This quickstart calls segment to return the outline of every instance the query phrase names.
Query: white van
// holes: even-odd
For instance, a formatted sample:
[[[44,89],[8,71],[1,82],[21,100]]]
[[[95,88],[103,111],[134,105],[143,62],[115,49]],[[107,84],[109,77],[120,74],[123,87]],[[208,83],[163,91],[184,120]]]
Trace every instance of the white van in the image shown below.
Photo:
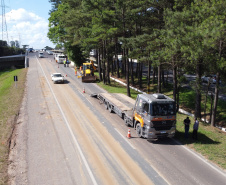
[[[43,58],[44,56],[43,52],[39,52],[39,58]]]

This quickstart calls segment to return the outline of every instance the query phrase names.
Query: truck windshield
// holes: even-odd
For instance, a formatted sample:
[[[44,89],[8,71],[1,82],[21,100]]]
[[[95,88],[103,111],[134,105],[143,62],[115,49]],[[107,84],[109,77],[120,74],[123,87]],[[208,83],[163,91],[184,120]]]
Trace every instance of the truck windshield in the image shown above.
[[[163,103],[165,104],[161,103],[162,104],[158,103],[154,103],[156,104],[152,104],[151,107],[151,115],[154,116],[162,116],[173,115],[177,114],[175,112],[175,104],[173,103]]]

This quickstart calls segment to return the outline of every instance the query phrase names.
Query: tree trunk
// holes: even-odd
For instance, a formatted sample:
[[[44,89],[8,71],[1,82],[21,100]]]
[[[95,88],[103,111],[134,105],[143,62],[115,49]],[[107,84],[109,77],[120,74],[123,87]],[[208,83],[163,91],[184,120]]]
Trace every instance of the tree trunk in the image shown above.
[[[139,62],[137,62],[136,65],[136,70],[135,77],[138,78],[139,70]]]
[[[162,81],[162,85],[165,89],[165,81],[164,74],[164,70],[161,70]]]
[[[107,46],[108,44],[106,39],[105,43],[106,51],[106,56],[105,56],[107,60],[107,84],[110,84],[110,64],[109,60],[110,60],[109,54],[109,50]]]
[[[219,70],[216,75],[216,83],[215,90],[214,105],[212,114],[211,125],[211,126],[215,126],[216,117],[217,111],[218,97],[219,91],[219,87],[220,75]],[[223,43],[225,43],[221,40],[220,39],[219,46],[219,58],[221,59],[223,51]]]
[[[161,65],[159,65],[158,68],[158,93],[161,93]]]
[[[133,62],[131,58],[131,82],[133,86],[134,84],[134,77],[133,74],[134,76],[133,69]]]
[[[105,45],[105,41],[103,41],[103,47],[102,56],[102,60],[103,68],[102,66],[103,72],[103,83],[106,84],[106,78],[105,71],[106,73],[105,59],[105,48],[106,50]]]
[[[213,92],[211,92],[211,101],[210,114],[210,118],[209,122],[211,123],[212,118],[213,106],[213,100],[214,96],[213,98]]]
[[[143,69],[142,71],[143,65],[143,63],[140,63],[139,76],[139,86],[141,90],[142,86],[142,75]]]
[[[129,79],[129,73],[130,75],[129,70],[129,64],[128,53],[128,49],[126,49],[126,75],[127,89],[127,96],[131,97],[130,91],[130,87],[128,86],[130,86]]]
[[[215,126],[216,117],[217,111],[218,98],[219,90],[219,72],[217,72],[216,76],[216,80],[215,93],[214,100],[213,109],[212,113],[211,126]]]
[[[117,54],[118,49],[117,46],[118,48],[117,39],[116,37],[115,39],[115,55],[116,65],[116,69],[117,73],[116,71],[117,75],[117,78],[120,78],[119,70],[119,66],[118,53]]]
[[[156,68],[153,67],[153,72],[152,83],[154,86],[155,80],[155,74]]]
[[[197,118],[201,118],[201,75],[202,61],[200,60],[198,64],[196,66],[196,94],[195,109],[195,117]]]
[[[97,56],[98,63],[98,67],[99,77],[100,81],[104,80],[102,78],[102,72],[101,74],[102,70],[102,65],[100,59],[100,49],[98,49],[98,58]]]
[[[150,91],[150,79],[151,67],[151,63],[149,59],[148,61],[148,68],[147,81],[147,92],[149,95]]]
[[[175,102],[177,107],[177,112],[179,109],[179,102],[177,102],[177,68],[175,65],[173,68],[173,98]]]
[[[121,67],[122,65],[121,74],[122,72],[122,77],[125,77],[125,70],[126,72],[125,63],[125,49],[123,49],[122,55],[122,59],[121,63],[122,61]]]
[[[207,87],[205,96],[204,109],[204,122],[206,122],[206,107],[208,95],[209,88],[210,86],[210,79],[209,79]]]

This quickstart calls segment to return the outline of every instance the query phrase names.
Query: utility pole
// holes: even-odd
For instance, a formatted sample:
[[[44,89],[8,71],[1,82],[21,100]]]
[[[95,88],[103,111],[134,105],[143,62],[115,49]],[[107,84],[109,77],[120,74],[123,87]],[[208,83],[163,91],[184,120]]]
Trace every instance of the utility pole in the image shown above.
[[[7,41],[8,45],[9,44],[8,33],[7,29],[7,25],[5,15],[5,6],[6,8],[4,0],[1,0],[1,6],[0,6],[2,10],[2,15],[1,13],[2,22],[1,20],[2,24],[1,26],[2,30],[1,28],[2,34],[2,41],[5,41],[3,40]]]

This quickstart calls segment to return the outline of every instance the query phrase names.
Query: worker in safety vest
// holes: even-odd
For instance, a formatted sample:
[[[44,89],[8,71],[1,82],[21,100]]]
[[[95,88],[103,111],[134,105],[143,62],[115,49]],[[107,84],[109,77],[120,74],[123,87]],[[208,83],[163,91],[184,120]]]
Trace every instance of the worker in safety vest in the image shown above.
[[[66,60],[64,60],[64,61],[63,64],[64,62],[64,67],[66,67]]]

